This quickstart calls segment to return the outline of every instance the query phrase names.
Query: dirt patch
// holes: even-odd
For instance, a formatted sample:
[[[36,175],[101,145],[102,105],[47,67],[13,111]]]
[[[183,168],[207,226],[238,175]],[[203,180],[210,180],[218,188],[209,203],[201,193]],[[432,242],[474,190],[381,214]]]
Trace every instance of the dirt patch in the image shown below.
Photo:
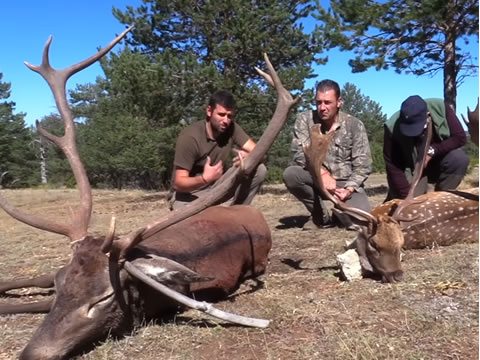
[[[121,340],[109,340],[79,358],[84,359],[357,359],[478,359],[478,244],[460,244],[449,247],[408,251],[404,260],[405,279],[401,283],[387,285],[368,279],[346,283],[339,279],[335,255],[343,251],[345,241],[354,237],[355,233],[336,228],[307,232],[300,229],[308,214],[300,203],[278,186],[276,191],[266,191],[256,198],[253,205],[261,209],[273,232],[273,246],[262,289],[255,289],[256,283],[247,282],[227,300],[220,302],[215,306],[238,314],[271,319],[271,326],[264,330],[244,328],[217,321],[192,310],[179,314],[173,319],[146,324]],[[65,238],[23,225],[0,212],[2,231],[0,245],[1,280],[27,277],[52,272],[69,260],[70,246]],[[163,193],[135,191],[94,191],[94,212],[92,222],[92,233],[105,234],[111,215],[116,214],[119,233],[125,233],[166,212],[166,204]],[[76,202],[77,191],[61,190],[21,190],[4,192],[11,202],[30,212],[57,219],[65,217],[69,206]],[[42,320],[44,315],[11,315],[0,317],[0,359],[13,359],[18,355]],[[29,289],[14,292],[0,298],[0,303],[17,303],[45,299],[53,296],[47,290]],[[380,204],[385,197],[384,190],[370,196],[373,204]],[[372,182],[368,189],[385,187],[384,175],[377,183]],[[462,187],[472,187],[467,181]]]

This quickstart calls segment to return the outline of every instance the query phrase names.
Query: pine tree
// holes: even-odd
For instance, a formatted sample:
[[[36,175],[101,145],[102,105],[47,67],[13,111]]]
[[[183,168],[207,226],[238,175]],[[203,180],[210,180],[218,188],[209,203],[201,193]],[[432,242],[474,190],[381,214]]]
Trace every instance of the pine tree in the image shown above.
[[[470,53],[461,51],[458,46],[459,41],[469,42],[475,36],[478,42],[479,24],[479,6],[477,0],[390,0],[384,1],[358,0],[330,0],[330,10],[323,8],[317,0],[319,13],[315,17],[323,22],[315,29],[318,38],[323,40],[326,48],[338,47],[342,50],[353,50],[355,57],[348,62],[354,72],[361,72],[373,66],[378,70],[392,68],[399,72],[405,71],[417,75],[432,75],[443,70],[444,80],[444,100],[456,107],[456,89],[465,76],[476,75],[478,66]]]
[[[205,117],[205,108],[211,94],[218,89],[229,89],[236,97],[238,108],[235,119],[255,141],[259,139],[272,115],[276,101],[275,93],[256,72],[254,66],[265,68],[263,53],[268,53],[286,88],[295,93],[303,90],[305,80],[312,76],[311,62],[323,62],[317,55],[322,49],[312,36],[305,34],[300,21],[309,15],[314,5],[306,1],[205,1],[201,3],[182,0],[170,1],[146,0],[137,10],[130,7],[124,12],[114,8],[114,15],[123,23],[136,25],[124,48],[102,59],[102,66],[106,79],[97,79],[97,83],[79,86],[70,94],[76,118],[83,120],[79,130],[79,142],[92,183],[119,186],[127,184],[142,184],[147,187],[169,186],[176,136],[181,127]],[[274,143],[276,157],[268,157],[277,167],[290,157],[288,146],[283,146],[285,138],[280,145]],[[114,162],[107,163],[106,154],[110,154]],[[128,160],[134,153],[137,157],[135,161]],[[133,135],[133,128],[143,133]],[[140,162],[140,154],[147,157]],[[123,145],[115,139],[124,139]]]
[[[359,89],[354,84],[346,82],[341,92],[342,102],[342,111],[358,118],[364,123],[367,133],[373,161],[372,168],[373,172],[384,172],[385,166],[383,156],[383,125],[386,120],[386,115],[382,113],[381,106],[376,102],[372,100],[367,96],[363,95]]]
[[[3,174],[1,186],[5,188],[12,187],[22,187],[35,185],[39,183],[40,179],[40,164],[35,155],[33,143],[33,137],[31,131],[25,126],[24,113],[14,114],[15,107],[15,103],[7,100],[10,96],[11,83],[2,82],[3,74],[0,72],[0,100],[5,100],[0,102],[0,174]]]

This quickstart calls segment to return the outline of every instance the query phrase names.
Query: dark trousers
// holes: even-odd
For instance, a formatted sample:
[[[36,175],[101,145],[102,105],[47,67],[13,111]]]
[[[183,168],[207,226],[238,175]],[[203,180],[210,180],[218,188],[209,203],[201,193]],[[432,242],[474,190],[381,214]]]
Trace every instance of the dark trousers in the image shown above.
[[[426,193],[428,188],[428,184],[434,184],[435,191],[453,190],[457,188],[465,175],[469,164],[469,159],[463,149],[459,148],[451,151],[441,157],[431,159],[424,171],[422,176],[414,192],[415,197]],[[400,197],[395,188],[389,188],[389,192],[385,201]]]
[[[231,205],[242,204],[249,205],[260,189],[267,175],[267,169],[264,164],[260,164],[249,178],[244,179],[238,187],[232,200]],[[213,184],[208,187],[199,191],[192,193],[175,193],[169,203],[170,210],[174,210],[178,208],[186,205],[200,197],[211,190]]]
[[[283,180],[289,192],[305,205],[307,209],[317,221],[324,222],[324,223],[330,220],[330,214],[329,214],[319,191],[314,184],[314,181],[310,173],[302,167],[297,165],[293,165],[286,168],[283,173]],[[371,209],[368,198],[363,188],[358,191],[353,192],[350,198],[345,201],[346,204],[352,207],[358,208],[369,212]],[[345,185],[345,181],[337,181],[337,187],[341,188]]]

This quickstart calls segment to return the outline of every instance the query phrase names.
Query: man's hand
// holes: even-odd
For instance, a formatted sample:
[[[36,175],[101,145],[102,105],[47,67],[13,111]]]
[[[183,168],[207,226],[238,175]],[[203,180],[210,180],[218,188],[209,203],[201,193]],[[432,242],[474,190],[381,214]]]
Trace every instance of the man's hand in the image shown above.
[[[339,200],[344,201],[350,198],[353,191],[351,188],[340,188],[336,189],[334,194]]]
[[[238,155],[233,158],[233,164],[235,167],[239,167],[241,163],[240,158],[241,160],[245,160],[245,159],[248,154],[249,153],[243,150],[233,149],[237,154]]]
[[[209,184],[217,180],[222,176],[223,172],[223,164],[221,160],[216,164],[215,165],[211,165],[211,161],[210,157],[207,157],[202,176],[205,182]]]
[[[425,159],[424,165],[423,168],[425,169],[428,165],[428,164],[432,158],[431,156],[427,155]]]
[[[325,189],[329,192],[333,194],[335,193],[336,189],[336,180],[330,175],[331,174],[327,172],[322,175],[322,179]]]

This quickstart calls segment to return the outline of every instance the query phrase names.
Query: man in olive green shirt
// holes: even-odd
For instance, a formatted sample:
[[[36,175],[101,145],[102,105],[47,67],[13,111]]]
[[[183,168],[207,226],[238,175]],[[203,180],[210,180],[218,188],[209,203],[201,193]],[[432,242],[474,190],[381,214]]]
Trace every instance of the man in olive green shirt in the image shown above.
[[[236,105],[232,94],[222,90],[213,94],[206,109],[206,119],[192,124],[183,129],[177,140],[174,162],[174,172],[169,197],[170,209],[175,209],[196,199],[204,192],[208,190],[224,173],[224,163],[231,155],[234,150],[237,156],[232,160],[236,167],[239,162],[239,157],[244,158],[254,149],[255,143],[244,131],[240,126],[233,121]],[[250,204],[263,182],[267,173],[265,165],[260,164],[257,168],[255,173],[244,181],[235,192],[232,204]]]

